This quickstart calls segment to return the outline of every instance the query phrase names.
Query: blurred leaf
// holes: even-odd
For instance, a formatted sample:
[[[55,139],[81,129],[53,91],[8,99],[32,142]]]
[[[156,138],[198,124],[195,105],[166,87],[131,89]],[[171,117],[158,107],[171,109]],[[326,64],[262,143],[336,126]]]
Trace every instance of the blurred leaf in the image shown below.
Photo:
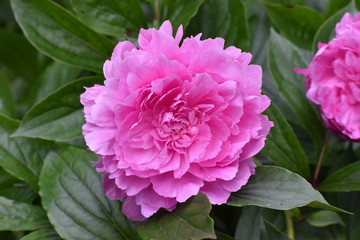
[[[57,240],[61,240],[60,236],[57,233],[53,228],[44,228],[32,232],[20,239],[21,240]]]
[[[30,230],[38,229],[45,226],[50,226],[47,219],[45,213],[42,208],[30,204],[17,202],[0,196],[0,231],[9,230],[13,231]]]
[[[7,173],[4,169],[0,168],[0,189],[2,189],[11,186],[15,183],[19,182],[20,181],[13,176]]]
[[[31,204],[38,196],[36,192],[33,191],[30,187],[19,184],[14,184],[13,186],[5,188],[1,188],[0,191],[0,196],[6,197],[6,198],[20,202],[23,202]]]
[[[263,113],[268,116],[270,120],[274,123],[274,127],[271,128],[270,133],[267,138],[265,146],[261,152],[273,162],[280,166],[288,169],[299,174],[306,179],[310,179],[310,173],[309,164],[306,156],[294,132],[289,124],[273,102],[267,110]]]
[[[326,178],[318,187],[317,189],[323,192],[343,192],[356,191],[360,191],[360,161],[351,164],[345,167],[340,169]]]
[[[341,218],[340,217],[336,212],[325,210],[321,210],[323,211],[319,211],[312,214],[307,218],[307,222],[311,225],[315,227],[323,227],[334,224],[338,224],[345,225]]]
[[[97,160],[97,156],[87,151],[73,147],[69,147],[57,153],[52,153],[47,156],[40,177],[40,195],[42,200],[42,204],[47,212],[49,219],[60,236],[65,239],[87,239],[91,240],[100,239],[106,239],[110,240],[117,239],[139,239],[136,231],[134,227],[121,212],[121,201],[111,201],[103,194],[101,176],[95,170],[91,163]]]
[[[269,222],[266,219],[262,218],[261,217],[261,221],[263,226],[260,237],[260,240],[291,240],[285,234],[281,232],[277,229]]]
[[[288,210],[297,207],[305,206],[345,212],[345,211],[330,205],[327,202],[319,192],[314,189],[308,182],[297,174],[294,173],[280,167],[272,166],[258,166],[256,169],[256,174],[250,177],[249,182],[237,192],[232,194],[228,202],[229,205],[238,206],[244,206],[251,205],[280,210]]]
[[[1,85],[0,92],[0,114],[2,114],[6,115],[10,117],[15,117],[15,109],[14,100],[12,94],[12,93],[8,80],[5,75],[1,70],[0,72],[0,87]],[[1,40],[1,35],[0,38]]]
[[[352,1],[350,0],[340,0],[342,1],[336,0],[329,0],[328,3],[327,7],[326,16],[331,16],[336,13],[347,5]]]
[[[215,239],[220,240],[236,240],[236,239],[228,235],[218,231],[216,231],[216,236],[217,238]]]
[[[84,122],[82,107],[80,103],[80,94],[84,92],[84,87],[88,87],[103,81],[103,77],[84,77],[67,84],[44,99],[27,112],[20,126],[12,136],[19,136],[52,140],[57,141],[64,141],[74,139],[82,136],[81,127]]]
[[[346,12],[348,12],[353,8],[352,4],[350,4],[345,7],[341,9],[338,11],[324,22],[320,27],[316,33],[314,39],[312,47],[312,52],[315,54],[317,51],[317,47],[319,42],[324,43],[328,43],[331,39],[331,38],[335,36],[335,26],[340,20]],[[342,2],[343,1],[330,1],[333,2],[339,2],[346,3],[346,1]]]
[[[161,17],[162,21],[169,20],[172,22],[173,29],[177,29],[182,24],[185,30],[190,20],[196,15],[198,11],[200,6],[206,1],[204,0],[183,0],[179,1],[169,0],[162,0],[160,8],[161,8],[161,12],[162,16]]]
[[[27,78],[31,79],[35,77],[38,69],[35,59],[36,59],[37,55],[36,49],[32,46],[28,42],[25,37],[17,33],[8,31],[0,28],[0,46],[1,44],[0,53],[0,64],[3,64],[11,69],[15,73]]]
[[[256,240],[259,240],[265,237],[260,238],[266,231],[264,223],[265,218],[267,222],[271,222],[274,228],[277,229],[277,226],[282,226],[283,229],[285,229],[284,215],[282,211],[278,211],[254,206],[247,206],[242,208],[241,215],[237,224],[235,235],[236,239]],[[272,238],[275,240],[276,238]]]
[[[235,46],[245,51],[250,51],[250,35],[245,6],[241,0],[226,0],[222,1],[214,0],[207,0],[200,9],[197,15],[190,24],[189,27],[191,30],[190,34],[196,35],[199,33],[203,33],[202,38],[212,38],[221,37],[225,39],[225,46]]]
[[[29,106],[31,106],[50,94],[51,93],[56,90],[64,84],[73,80],[78,76],[82,69],[77,68],[57,62],[53,62],[48,65],[37,79],[36,83],[32,87],[31,92],[29,96]]]
[[[260,230],[261,222],[261,215],[263,211],[263,208],[256,207],[252,206],[247,206],[242,208],[242,210],[241,215],[237,224],[235,235],[235,238],[238,239],[255,240],[259,240],[260,238],[260,234],[261,228]]]
[[[211,209],[211,205],[205,194],[200,193],[196,196],[191,198],[184,203],[178,206],[174,211],[170,212],[164,211],[155,215],[138,226],[140,236],[145,240],[156,239],[172,240],[175,239],[179,240],[196,239],[203,239],[205,238],[216,239],[213,220],[208,216]]]
[[[268,15],[272,23],[280,33],[296,45],[301,48],[307,49],[311,49],[314,37],[317,30],[324,21],[324,17],[320,13],[313,9],[309,8],[305,6],[294,6],[275,4],[265,4]]]
[[[25,35],[32,44],[41,51],[53,58],[59,61],[79,67],[99,72],[101,72],[104,61],[109,57],[115,45],[108,39],[90,29],[73,16],[66,10],[52,1],[48,0],[11,0],[12,8],[16,18]]]
[[[322,122],[306,97],[305,88],[305,81],[303,76],[299,74],[295,74],[293,71],[294,68],[306,68],[307,65],[298,49],[289,42],[280,36],[274,31],[272,31],[269,44],[268,61],[272,76],[278,88],[280,93],[287,101],[302,124],[301,127],[306,130],[306,131],[312,139],[316,155],[319,155],[321,146],[323,141],[324,131],[322,124]]]
[[[360,0],[355,0],[355,4],[358,11],[359,10],[360,12]]]
[[[267,82],[267,69],[266,63],[267,59],[267,44],[270,34],[270,22],[266,15],[265,8],[261,3],[256,0],[249,1],[244,1],[244,3],[248,19],[249,28],[251,41],[251,45],[252,63],[258,64],[263,67],[263,83]]]
[[[307,1],[305,0],[262,0],[263,3],[272,4],[277,4],[290,5],[289,7],[293,5],[302,5],[306,4]]]
[[[38,177],[43,161],[49,150],[50,144],[48,142],[36,139],[16,138],[11,138],[10,136],[18,126],[19,122],[0,115],[0,166],[9,173],[26,182],[37,192],[38,186]]]
[[[138,32],[140,28],[146,28],[147,25],[145,17],[140,4],[139,0],[105,0],[101,1],[95,0],[70,0],[72,6],[79,19],[89,27],[98,32],[101,33],[114,36],[118,38],[124,36],[127,31],[132,30]]]

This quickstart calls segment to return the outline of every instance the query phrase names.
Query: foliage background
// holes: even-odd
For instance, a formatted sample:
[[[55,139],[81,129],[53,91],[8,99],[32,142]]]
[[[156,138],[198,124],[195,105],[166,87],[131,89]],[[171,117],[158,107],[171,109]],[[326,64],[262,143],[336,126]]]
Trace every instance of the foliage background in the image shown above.
[[[334,26],[345,12],[357,12],[360,8],[360,0],[141,0],[0,0],[0,215],[0,239],[204,239],[326,239],[360,239],[360,144],[345,142],[326,132],[319,117],[318,108],[306,99],[303,77],[294,73],[292,68],[306,68],[317,49],[317,42],[327,42],[333,35]],[[102,193],[100,176],[91,165],[91,161],[96,161],[96,156],[87,151],[81,135],[81,127],[84,122],[79,97],[84,87],[103,82],[102,65],[109,57],[116,43],[126,39],[135,42],[140,28],[157,27],[166,19],[170,19],[176,29],[182,23],[186,36],[203,33],[203,38],[224,37],[228,46],[233,45],[253,54],[252,63],[263,66],[263,90],[273,101],[266,113],[275,124],[262,151],[257,157],[257,172],[245,187],[231,197],[227,205],[211,206],[205,195],[201,194],[180,205],[173,213],[162,211],[143,223],[131,222],[121,214],[121,203],[108,200]]]

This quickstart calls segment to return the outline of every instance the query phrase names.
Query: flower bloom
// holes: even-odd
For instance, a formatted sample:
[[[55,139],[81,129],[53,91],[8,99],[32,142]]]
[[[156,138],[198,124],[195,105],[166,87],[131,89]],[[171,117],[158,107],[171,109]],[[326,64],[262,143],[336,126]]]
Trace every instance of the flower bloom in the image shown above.
[[[322,118],[328,129],[336,133],[345,139],[352,141],[360,141],[360,13],[353,17],[347,12],[336,26],[336,37],[331,40],[328,44],[319,43],[319,49],[309,66],[308,69],[295,71],[306,75],[306,83],[307,97],[315,103],[320,105]]]
[[[179,46],[183,33],[181,26],[173,38],[172,34],[172,25],[167,21],[158,29],[141,29],[138,40],[139,48],[127,41],[118,43],[113,52],[111,59],[104,63],[105,86],[96,85],[87,89],[81,96],[86,122],[83,127],[83,134],[89,148],[99,156],[99,160],[95,164],[97,171],[104,175],[103,186],[105,194],[111,199],[124,200],[123,211],[130,219],[139,220],[149,217],[161,208],[173,210],[178,202],[185,202],[188,198],[201,192],[205,193],[213,204],[225,203],[232,192],[239,190],[254,172],[255,167],[252,158],[264,145],[265,138],[273,124],[262,113],[270,104],[268,97],[261,95],[262,71],[260,66],[249,64],[252,56],[234,47],[224,48],[224,40],[220,38],[200,40],[200,35],[184,39],[183,44]]]

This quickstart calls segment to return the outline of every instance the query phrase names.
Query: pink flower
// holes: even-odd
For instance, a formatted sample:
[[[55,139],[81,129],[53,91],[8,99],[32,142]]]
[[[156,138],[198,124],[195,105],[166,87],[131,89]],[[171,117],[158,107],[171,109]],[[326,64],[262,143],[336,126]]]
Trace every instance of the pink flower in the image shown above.
[[[124,200],[123,211],[130,219],[139,220],[149,217],[161,208],[173,210],[178,202],[185,202],[188,198],[201,192],[205,193],[213,204],[225,203],[232,192],[239,190],[254,172],[255,167],[252,158],[264,145],[265,138],[273,124],[262,113],[271,103],[266,96],[261,95],[262,71],[260,66],[249,64],[252,56],[234,47],[224,48],[224,40],[220,38],[200,40],[201,35],[184,39],[183,43],[179,46],[183,34],[181,26],[177,31],[175,39],[172,35],[172,25],[167,21],[158,29],[141,30],[138,39],[139,49],[128,41],[120,42],[115,48],[111,58],[104,63],[105,86],[96,85],[87,89],[81,96],[86,122],[83,127],[83,133],[88,147],[101,158],[95,163],[96,169],[104,175],[103,185],[105,193],[111,199]]]
[[[327,128],[348,140],[355,141],[360,141],[360,13],[353,17],[347,12],[336,26],[336,37],[327,44],[319,44],[319,49],[309,66],[307,70],[297,70],[298,73],[302,73],[306,76],[307,96],[313,102],[320,105],[322,117]]]

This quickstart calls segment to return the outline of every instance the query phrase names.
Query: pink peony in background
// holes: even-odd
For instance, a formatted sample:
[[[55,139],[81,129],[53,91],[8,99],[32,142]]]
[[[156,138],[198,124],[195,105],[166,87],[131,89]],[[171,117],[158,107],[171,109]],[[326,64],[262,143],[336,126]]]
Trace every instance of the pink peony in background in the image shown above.
[[[200,192],[205,193],[212,204],[221,204],[226,202],[231,193],[240,189],[254,172],[255,168],[252,157],[261,150],[272,123],[261,113],[271,104],[267,96],[261,95],[262,73],[261,66],[249,64],[252,55],[233,47],[224,48],[224,40],[220,38],[200,40],[200,35],[184,39],[183,43],[179,46],[183,34],[181,26],[177,31],[175,39],[172,35],[172,26],[168,20],[158,29],[141,30],[138,38],[139,48],[127,41],[121,42],[115,48],[111,58],[104,65],[104,74],[106,79],[103,86],[97,85],[87,89],[81,96],[86,122],[83,127],[83,134],[89,148],[99,156],[99,161],[95,163],[96,169],[104,175],[103,184],[104,190],[109,199],[124,200],[123,211],[130,219],[139,220],[149,217],[161,208],[173,210],[178,202],[183,202]]]
[[[353,141],[360,141],[360,13],[353,17],[347,12],[336,26],[336,37],[331,40],[328,44],[319,44],[319,49],[309,66],[306,70],[296,70],[306,76],[307,96],[313,102],[320,105],[322,117],[327,128],[336,133],[345,139]]]

